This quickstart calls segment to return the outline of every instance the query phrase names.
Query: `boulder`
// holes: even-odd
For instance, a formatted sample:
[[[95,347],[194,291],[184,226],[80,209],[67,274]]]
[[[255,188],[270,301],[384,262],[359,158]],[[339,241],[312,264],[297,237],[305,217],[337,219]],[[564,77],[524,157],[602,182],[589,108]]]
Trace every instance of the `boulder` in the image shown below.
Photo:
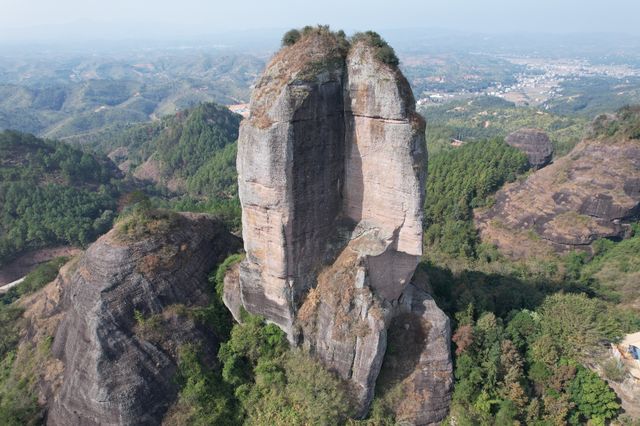
[[[216,337],[193,321],[190,316],[180,314],[180,309],[207,306],[211,292],[207,277],[213,267],[239,246],[238,239],[229,234],[221,224],[204,215],[169,215],[164,230],[135,240],[123,239],[116,228],[97,241],[50,286],[59,292],[55,313],[58,320],[51,352],[65,365],[59,384],[49,401],[48,425],[153,425],[161,423],[164,415],[177,396],[180,387],[175,380],[178,352],[181,345],[200,342],[214,363],[218,344]],[[153,316],[160,331],[151,327],[147,330],[140,322]]]
[[[507,144],[520,150],[526,154],[530,165],[534,169],[539,169],[549,164],[552,158],[554,150],[550,139],[546,133],[540,130],[523,128],[508,135],[505,140]]]

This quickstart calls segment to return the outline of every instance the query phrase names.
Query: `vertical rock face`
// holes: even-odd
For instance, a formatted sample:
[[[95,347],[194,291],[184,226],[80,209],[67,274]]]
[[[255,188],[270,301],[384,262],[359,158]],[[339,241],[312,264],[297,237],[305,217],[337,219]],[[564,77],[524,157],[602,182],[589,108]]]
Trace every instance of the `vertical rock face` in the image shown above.
[[[312,286],[314,273],[321,266],[328,239],[332,234],[340,207],[340,190],[344,167],[343,162],[344,126],[342,88],[343,71],[336,41],[329,37],[301,40],[301,46],[283,50],[275,57],[254,90],[251,103],[252,116],[241,125],[237,162],[239,177],[239,193],[242,204],[243,236],[247,258],[240,270],[244,306],[248,311],[263,315],[278,324],[291,335],[295,306],[308,288]],[[315,66],[323,67],[322,72],[311,74]]]
[[[396,419],[401,425],[405,422],[421,425],[427,425],[445,417],[448,413],[453,383],[450,350],[451,339],[449,318],[441,311],[423,286],[418,283],[411,283],[401,297],[397,312],[390,325],[389,332],[390,344],[402,349],[388,356],[385,360],[384,380],[392,385],[401,385],[403,399],[398,400],[395,408]]]
[[[345,120],[347,124],[345,135],[345,169],[343,211],[344,216],[359,224],[379,230],[382,239],[389,242],[389,249],[369,258],[372,286],[388,300],[397,299],[405,284],[410,280],[422,250],[422,229],[426,151],[424,137],[425,125],[423,120],[415,111],[415,101],[408,82],[398,70],[383,64],[374,57],[375,50],[362,41],[351,48],[346,62],[345,107]]]
[[[422,217],[426,155],[423,120],[415,111],[415,103],[409,84],[396,67],[382,62],[377,58],[378,47],[365,37],[345,48],[344,40],[328,32],[318,31],[303,36],[295,45],[283,48],[271,61],[252,94],[250,117],[241,124],[237,161],[246,258],[225,282],[225,302],[236,316],[241,306],[283,327],[292,342],[303,345],[340,376],[352,382],[362,415],[366,414],[386,349],[387,327],[394,317],[406,312],[406,290],[422,253]],[[430,388],[415,410],[429,414],[408,416],[418,425],[440,421],[446,414],[451,382],[451,365],[448,342],[435,352],[426,343],[424,356],[416,366],[415,380]],[[428,336],[449,336],[449,322],[437,320]],[[433,304],[426,316],[446,316]],[[440,362],[437,373],[429,367]]]

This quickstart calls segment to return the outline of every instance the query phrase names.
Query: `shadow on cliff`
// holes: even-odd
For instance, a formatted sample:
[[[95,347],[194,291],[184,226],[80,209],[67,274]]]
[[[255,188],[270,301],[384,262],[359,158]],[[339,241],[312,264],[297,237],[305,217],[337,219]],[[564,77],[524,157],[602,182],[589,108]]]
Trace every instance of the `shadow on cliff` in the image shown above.
[[[389,326],[387,333],[387,346],[382,367],[376,385],[376,395],[383,395],[390,390],[397,384],[403,381],[415,371],[424,352],[430,330],[424,323],[420,315],[413,313],[405,313],[394,317]]]
[[[343,212],[346,215],[357,223],[362,220],[364,212],[364,177],[362,153],[358,144],[355,118],[351,110],[347,111],[351,104],[351,96],[347,89],[344,94],[345,116],[344,121],[345,143],[344,152],[345,158],[344,183],[342,187],[342,196],[344,201]]]

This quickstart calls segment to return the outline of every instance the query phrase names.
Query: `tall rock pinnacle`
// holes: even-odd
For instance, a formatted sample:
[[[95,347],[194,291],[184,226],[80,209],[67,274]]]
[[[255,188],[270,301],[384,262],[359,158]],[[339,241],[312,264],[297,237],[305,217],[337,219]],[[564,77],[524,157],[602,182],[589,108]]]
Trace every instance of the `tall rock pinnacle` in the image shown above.
[[[391,321],[401,315],[414,316],[425,330],[424,352],[410,380],[421,382],[431,388],[421,397],[418,408],[407,415],[407,419],[421,425],[440,420],[446,415],[451,385],[451,364],[449,350],[449,321],[424,290],[410,283],[422,252],[422,206],[424,201],[425,161],[424,120],[415,112],[415,103],[410,86],[395,64],[393,52],[374,32],[354,37],[351,43],[323,28],[307,31],[295,44],[282,48],[271,60],[251,97],[251,116],[241,124],[237,161],[246,259],[240,264],[236,279],[226,279],[225,302],[236,317],[241,307],[281,326],[292,342],[306,347],[330,369],[353,383],[362,416],[366,413],[386,349],[386,333]]]

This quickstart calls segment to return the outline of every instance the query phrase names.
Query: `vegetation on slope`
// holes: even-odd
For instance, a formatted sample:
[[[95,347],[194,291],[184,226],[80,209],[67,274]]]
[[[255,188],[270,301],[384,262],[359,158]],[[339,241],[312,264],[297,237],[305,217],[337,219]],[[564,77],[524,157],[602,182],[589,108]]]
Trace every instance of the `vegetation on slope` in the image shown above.
[[[222,106],[212,103],[204,103],[193,108],[163,117],[160,121],[136,125],[126,130],[106,133],[96,137],[89,142],[92,147],[105,153],[109,153],[122,146],[127,149],[126,159],[132,162],[133,169],[155,155],[162,164],[163,174],[170,176],[190,177],[217,152],[236,141],[241,117]]]
[[[618,367],[612,368],[608,360],[608,344],[640,329],[637,282],[638,274],[638,236],[619,242],[600,240],[594,246],[596,253],[590,260],[585,254],[572,253],[562,257],[513,261],[505,258],[491,245],[479,244],[470,217],[470,206],[486,205],[491,202],[491,193],[508,180],[525,170],[517,160],[500,163],[501,153],[508,153],[498,142],[476,141],[460,148],[436,152],[430,159],[427,186],[425,260],[420,267],[425,269],[438,304],[454,319],[455,369],[456,383],[449,423],[458,425],[487,424],[607,424],[620,415],[620,401],[607,382],[594,371],[597,365],[610,378],[624,379],[625,372]],[[606,138],[631,137],[637,124],[637,109],[624,108],[615,119],[609,114],[595,131]],[[495,152],[484,157],[483,150]]]
[[[179,224],[180,217],[176,212],[159,209],[152,208],[149,198],[144,199],[122,213],[117,220],[115,228],[117,237],[122,241],[134,243],[148,237],[158,235],[165,235]]]
[[[119,182],[118,173],[108,160],[79,150],[60,142],[43,140],[27,134],[7,131],[0,133],[0,265],[21,251],[60,243],[84,246],[110,227],[113,219]]]
[[[512,262],[494,253],[494,257],[484,257],[473,260],[442,261],[443,257],[421,265],[427,271],[438,304],[454,319],[455,367],[456,381],[451,419],[456,424],[533,424],[603,424],[619,414],[619,401],[607,384],[587,367],[607,363],[608,343],[618,341],[625,333],[640,330],[640,318],[637,313],[602,299],[599,289],[576,278],[586,269],[583,256],[574,255],[545,262],[531,261]]]
[[[262,318],[244,313],[243,322],[223,331],[218,327],[223,322],[232,323],[231,316],[212,287],[213,300],[207,316],[209,325],[218,329],[217,335],[224,340],[218,354],[219,366],[206,362],[206,354],[201,353],[197,345],[184,346],[180,352],[179,381],[182,387],[178,400],[165,419],[167,424],[222,425],[291,425],[314,424],[324,425],[344,423],[351,413],[352,405],[346,385],[333,374],[327,371],[303,351],[290,348],[283,332],[275,325],[266,323]],[[210,280],[212,284],[219,283],[224,272],[233,263],[239,260],[238,255],[233,255],[219,266],[219,270],[211,274]]]
[[[355,43],[362,41],[375,48],[375,58],[380,61],[388,65],[395,67],[399,65],[399,60],[395,53],[394,49],[377,33],[373,31],[367,31],[360,33],[355,33],[351,38],[351,43]]]
[[[598,115],[592,124],[591,132],[593,137],[600,138],[612,138],[624,140],[626,138],[640,140],[640,106],[625,106],[618,110],[615,115],[607,114]]]
[[[286,32],[282,39],[282,46],[292,46],[303,38],[312,34],[318,34],[331,36],[335,38],[343,56],[346,56],[351,45],[356,43],[362,41],[375,49],[375,55],[376,59],[390,66],[397,67],[399,63],[399,60],[395,53],[394,49],[377,33],[373,31],[358,32],[348,38],[343,30],[333,32],[328,25],[319,25],[315,27],[311,26],[305,26],[300,30],[296,29],[292,29]]]
[[[640,312],[640,293],[638,286],[640,279],[640,225],[634,226],[634,235],[630,238],[617,243],[607,240],[599,240],[595,246],[596,255],[588,261],[584,255],[576,256],[576,262],[581,266],[577,269],[580,281],[591,287],[596,288],[601,295],[609,300],[631,306]]]
[[[237,192],[237,177],[235,162],[240,116],[219,105],[212,103],[205,103],[193,108],[165,117],[158,121],[130,126],[124,129],[115,128],[94,135],[86,142],[96,149],[110,155],[117,164],[128,164],[129,175],[136,175],[142,179],[143,189],[155,206],[181,211],[207,212],[217,216],[234,229],[240,229],[240,208]],[[138,169],[145,168],[144,163],[151,163],[149,174],[137,173]]]
[[[477,233],[472,222],[472,209],[486,205],[490,202],[489,196],[505,183],[512,181],[528,167],[527,158],[522,152],[505,144],[502,140],[497,139],[489,141],[472,143],[455,150],[436,153],[430,157],[425,206],[425,242],[430,246],[436,245],[444,252],[451,255],[474,256],[476,252]]]
[[[66,258],[58,258],[40,266],[30,273],[21,284],[4,294],[0,299],[0,418],[3,424],[14,426],[42,424],[44,411],[38,402],[37,385],[38,377],[42,372],[44,361],[50,354],[50,349],[52,341],[51,336],[35,344],[27,342],[18,346],[22,332],[25,326],[25,321],[22,316],[24,309],[18,305],[17,298],[33,293],[55,279],[61,266],[66,262]],[[20,363],[15,363],[18,357],[22,359]]]
[[[546,298],[536,311],[524,310],[512,311],[504,319],[486,311],[475,317],[473,305],[457,315],[458,326],[454,336],[456,347],[456,382],[451,417],[458,424],[548,424],[603,424],[617,415],[620,407],[616,395],[598,375],[583,366],[579,362],[591,362],[600,342],[618,340],[627,329],[617,319],[615,310],[604,302],[581,295],[555,294]]]
[[[70,259],[66,257],[58,257],[39,265],[35,269],[25,276],[24,280],[19,284],[0,296],[0,303],[5,305],[9,304],[23,296],[34,292],[38,290],[54,280],[56,277],[60,268]]]
[[[531,107],[517,107],[512,103],[496,97],[484,96],[468,101],[455,101],[435,107],[424,108],[420,111],[427,117],[427,141],[430,154],[443,150],[452,150],[450,143],[452,139],[456,139],[471,143],[499,137],[506,137],[509,133],[524,128],[537,128],[546,131],[553,143],[556,157],[566,154],[581,140],[588,122],[586,118],[556,115]]]

